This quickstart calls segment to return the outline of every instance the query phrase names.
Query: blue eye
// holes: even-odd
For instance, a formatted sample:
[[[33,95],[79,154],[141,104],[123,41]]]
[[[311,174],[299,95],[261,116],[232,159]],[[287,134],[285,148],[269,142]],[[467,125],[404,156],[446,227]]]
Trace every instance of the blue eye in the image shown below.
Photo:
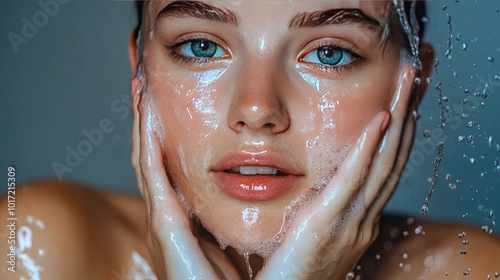
[[[199,39],[195,39],[184,43],[179,47],[178,51],[184,55],[188,57],[195,58],[211,58],[224,57],[227,55],[222,48],[217,44],[209,40]]]
[[[329,66],[341,66],[346,64],[350,62],[354,57],[347,51],[337,47],[331,46],[324,46],[316,49],[312,51],[305,55],[302,61],[318,64],[321,64]]]

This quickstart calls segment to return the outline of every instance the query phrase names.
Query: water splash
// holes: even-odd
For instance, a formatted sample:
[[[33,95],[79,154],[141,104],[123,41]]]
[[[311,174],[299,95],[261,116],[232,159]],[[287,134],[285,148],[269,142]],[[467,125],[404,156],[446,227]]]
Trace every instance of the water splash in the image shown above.
[[[433,178],[432,176],[431,186],[427,197],[420,211],[420,214],[425,217],[429,214],[429,204],[432,196],[436,188],[438,180],[439,180],[439,174],[440,166],[443,156],[444,142],[439,142],[437,145],[438,150],[437,155],[434,161]]]
[[[452,36],[453,38],[452,32],[451,15],[448,14],[447,17],[447,22],[449,29],[449,36],[447,42],[448,49],[447,50],[445,54],[446,59],[447,58],[451,58],[452,50],[452,44],[451,46],[452,40]]]
[[[405,7],[404,0],[394,0],[394,5],[396,9],[401,24],[403,28],[406,35],[407,35],[412,57],[413,66],[418,70],[422,70],[422,65],[419,56],[419,52],[420,40],[419,33],[420,29],[416,15],[416,1],[412,1],[410,9],[409,18],[407,16],[405,12]]]

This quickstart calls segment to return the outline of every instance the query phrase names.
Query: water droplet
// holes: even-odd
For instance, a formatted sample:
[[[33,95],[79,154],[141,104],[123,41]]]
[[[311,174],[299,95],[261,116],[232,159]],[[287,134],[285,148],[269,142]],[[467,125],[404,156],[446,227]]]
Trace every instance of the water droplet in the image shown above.
[[[423,205],[420,210],[420,214],[425,217],[428,216],[429,212],[428,206],[424,205]]]
[[[243,254],[245,261],[245,262],[247,266],[247,272],[249,276],[249,279],[252,279],[253,277],[253,271],[251,267],[249,258],[250,254],[248,252],[244,252]]]
[[[468,47],[466,43],[464,43],[462,44],[462,48],[465,52],[468,48]]]
[[[477,122],[475,121],[470,121],[466,124],[468,125],[465,127],[470,128],[471,128],[475,126],[476,124],[477,126]]]
[[[468,254],[467,253],[467,251],[465,250],[461,250],[460,249],[459,254],[464,255]]]
[[[468,245],[469,243],[469,241],[465,240],[463,240],[462,243],[462,245]]]
[[[466,233],[464,232],[462,232],[458,234],[458,236],[460,239],[464,239],[462,238],[466,237]]]
[[[451,175],[450,174],[446,174],[445,178],[446,178],[447,181],[450,181],[451,179]]]
[[[428,139],[432,136],[432,132],[429,130],[424,130],[423,134],[424,138]]]
[[[466,268],[466,269],[463,273],[464,276],[468,276],[472,271],[471,268]]]
[[[421,226],[417,226],[415,229],[415,234],[418,234],[416,235],[423,233],[423,227]]]
[[[453,183],[449,183],[449,186],[451,190],[455,190],[456,189],[456,185]]]
[[[349,272],[346,276],[346,278],[350,280],[354,279],[355,275],[353,272]]]
[[[475,158],[470,158],[470,162],[471,164],[475,164]]]
[[[470,135],[466,138],[467,144],[473,144],[474,142],[474,136],[472,135]]]
[[[489,231],[489,227],[487,225],[483,225],[481,228],[482,231],[486,233],[487,232]]]
[[[376,260],[380,260],[381,256],[378,254],[376,254],[375,257]]]
[[[494,58],[492,57],[488,57],[488,59],[490,62],[494,62]]]
[[[443,5],[442,9],[443,11],[447,10],[448,6],[447,8],[447,5]]]

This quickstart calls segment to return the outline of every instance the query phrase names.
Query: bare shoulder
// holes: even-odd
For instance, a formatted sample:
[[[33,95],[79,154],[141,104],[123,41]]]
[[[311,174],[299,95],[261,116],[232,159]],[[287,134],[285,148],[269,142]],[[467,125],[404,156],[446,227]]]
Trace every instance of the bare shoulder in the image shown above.
[[[364,275],[363,279],[408,279],[423,280],[446,279],[462,279],[465,275],[472,279],[496,279],[495,275],[500,272],[500,237],[483,232],[479,227],[474,226],[414,220],[413,218],[391,217],[384,217],[381,221],[379,237],[365,255],[360,263]]]
[[[1,240],[0,253],[8,261],[15,260],[6,266],[2,265],[0,273],[2,279],[18,279],[22,276],[28,279],[121,279],[128,266],[133,252],[148,260],[145,244],[145,217],[144,206],[139,198],[131,196],[99,191],[76,184],[47,181],[33,183],[17,188],[14,196],[1,196],[0,203],[0,219],[11,224]],[[9,202],[15,201],[14,214],[9,217],[8,206]],[[13,217],[18,219],[7,220]]]

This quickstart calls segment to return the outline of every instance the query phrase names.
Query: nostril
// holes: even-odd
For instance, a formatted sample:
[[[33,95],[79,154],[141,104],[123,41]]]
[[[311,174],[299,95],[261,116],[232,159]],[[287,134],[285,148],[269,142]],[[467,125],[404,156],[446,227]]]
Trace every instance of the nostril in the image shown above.
[[[273,129],[277,126],[273,123],[265,123],[263,126],[266,128]]]

